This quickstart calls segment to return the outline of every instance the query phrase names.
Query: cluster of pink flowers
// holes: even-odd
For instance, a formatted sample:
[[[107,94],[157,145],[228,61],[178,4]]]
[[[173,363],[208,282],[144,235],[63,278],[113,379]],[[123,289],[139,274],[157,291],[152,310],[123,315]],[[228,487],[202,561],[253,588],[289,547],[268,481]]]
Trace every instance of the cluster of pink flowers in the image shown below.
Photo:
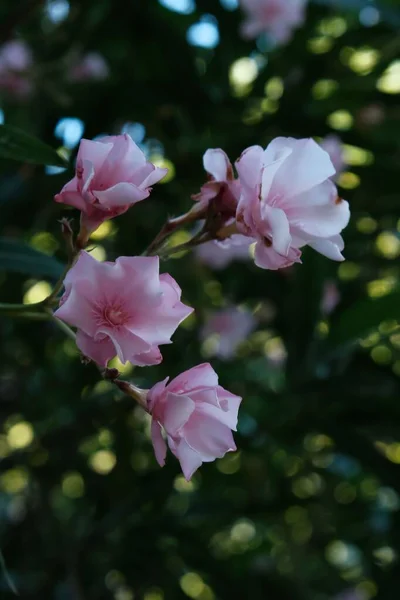
[[[240,4],[245,14],[245,19],[240,30],[244,38],[253,39],[262,33],[267,33],[278,43],[284,43],[288,41],[291,36],[294,29],[302,25],[305,19],[305,10],[307,0],[240,0]]]
[[[64,291],[54,315],[76,329],[76,343],[83,355],[105,369],[113,357],[140,366],[156,365],[163,361],[159,346],[171,343],[171,337],[179,325],[194,310],[181,302],[181,288],[168,273],[160,274],[158,254],[162,254],[166,237],[179,225],[200,221],[202,229],[193,239],[193,246],[203,241],[221,248],[246,248],[255,243],[254,263],[264,269],[279,269],[300,261],[302,247],[307,245],[335,260],[342,260],[343,241],[340,233],[349,221],[349,204],[340,198],[331,177],[336,173],[328,154],[311,139],[276,138],[265,150],[258,146],[247,148],[236,162],[237,178],[226,154],[221,149],[209,149],[204,156],[204,166],[209,178],[193,198],[195,203],[187,213],[167,223],[168,227],[156,239],[149,256],[120,257],[114,262],[99,263],[85,250],[91,233],[104,221],[118,216],[150,195],[152,185],[160,181],[167,172],[148,161],[137,145],[126,135],[104,137],[98,141],[82,140],[78,152],[75,175],[54,199],[78,209],[81,214],[79,235],[76,240],[73,263],[64,280]],[[185,477],[189,479],[202,463],[212,461],[235,449],[232,431],[236,429],[240,398],[219,386],[217,374],[208,363],[188,370],[167,384],[168,378],[147,390],[140,390],[127,382],[116,380],[120,388],[129,391],[152,417],[152,441],[159,465],[164,465],[167,445],[162,433],[164,431],[169,447],[180,462]],[[230,306],[211,316],[202,333],[204,338],[213,333],[219,334],[216,354],[223,359],[231,359],[238,344],[257,326],[253,314]]]
[[[34,61],[32,52],[28,45],[22,40],[10,40],[0,47],[0,91],[4,91],[7,95],[21,100],[25,100],[30,97],[34,89],[34,80],[33,73]],[[67,69],[66,74],[67,79],[72,82],[103,80],[109,76],[109,68],[107,63],[102,55],[96,52],[90,52],[80,57],[74,59]]]

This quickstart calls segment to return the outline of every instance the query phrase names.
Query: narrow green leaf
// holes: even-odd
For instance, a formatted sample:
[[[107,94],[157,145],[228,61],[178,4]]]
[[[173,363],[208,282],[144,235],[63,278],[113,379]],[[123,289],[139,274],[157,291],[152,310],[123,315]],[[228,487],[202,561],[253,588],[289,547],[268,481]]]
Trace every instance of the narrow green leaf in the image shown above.
[[[368,334],[372,329],[377,328],[382,321],[393,319],[400,319],[400,289],[388,295],[380,298],[366,298],[357,302],[344,311],[332,322],[328,343],[335,346],[351,343]]]
[[[0,125],[0,157],[36,164],[58,166],[65,167],[68,165],[67,161],[52,148],[35,137],[30,135],[19,129],[9,125]]]
[[[57,280],[63,272],[64,265],[56,259],[41,252],[20,241],[6,238],[0,238],[0,269],[5,271],[22,273],[37,277],[46,277],[53,280]]]

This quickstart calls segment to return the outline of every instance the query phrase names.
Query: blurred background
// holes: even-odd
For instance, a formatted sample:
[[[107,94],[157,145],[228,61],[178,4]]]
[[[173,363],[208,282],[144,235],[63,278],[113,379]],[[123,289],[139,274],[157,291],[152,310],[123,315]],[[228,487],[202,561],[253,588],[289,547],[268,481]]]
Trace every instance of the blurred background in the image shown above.
[[[0,318],[0,387],[0,597],[48,600],[244,600],[396,600],[400,583],[400,266],[399,166],[400,162],[400,5],[393,1],[333,0],[308,2],[306,21],[285,44],[277,45],[268,34],[249,41],[239,36],[243,15],[235,0],[2,0],[0,7],[0,121],[33,134],[71,159],[69,169],[0,159],[0,302],[35,302],[46,297],[66,262],[58,220],[64,215],[78,219],[78,213],[51,200],[71,176],[79,139],[127,132],[153,162],[170,170],[149,198],[115,220],[104,223],[92,238],[94,256],[100,260],[141,253],[168,217],[187,211],[205,179],[201,157],[208,147],[223,147],[233,162],[247,145],[266,144],[275,136],[314,137],[336,158],[338,192],[351,203],[352,221],[344,234],[346,263],[334,263],[311,251],[303,253],[303,265],[275,272],[255,268],[247,249],[229,253],[210,244],[193,254],[178,255],[161,265],[182,285],[184,301],[197,309],[174,335],[174,344],[163,348],[164,363],[148,369],[114,364],[142,388],[205,361],[212,362],[222,385],[243,398],[236,441],[239,451],[202,467],[189,484],[183,479],[177,460],[170,454],[164,469],[157,467],[150,441],[148,417],[106,381],[100,381],[95,367],[82,365],[73,343],[50,323]],[[173,243],[183,243],[191,232],[175,233]]]

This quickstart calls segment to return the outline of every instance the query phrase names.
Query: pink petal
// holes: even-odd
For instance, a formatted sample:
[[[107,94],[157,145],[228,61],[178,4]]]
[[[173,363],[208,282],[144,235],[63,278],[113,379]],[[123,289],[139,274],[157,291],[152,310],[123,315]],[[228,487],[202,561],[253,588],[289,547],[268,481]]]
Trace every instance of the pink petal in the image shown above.
[[[165,177],[168,172],[168,168],[164,168],[156,167],[150,163],[148,163],[152,168],[150,173],[146,177],[140,184],[140,188],[144,190],[149,187],[160,181]]]
[[[176,437],[181,429],[188,421],[188,420],[195,410],[195,402],[188,396],[168,392],[167,394],[164,414],[163,419],[163,426],[169,436]]]
[[[105,338],[99,341],[95,341],[92,337],[86,335],[83,331],[79,330],[76,337],[76,343],[83,355],[91,359],[101,366],[106,367],[109,360],[115,356],[115,349],[113,344],[109,338]]]
[[[165,465],[166,454],[167,450],[167,446],[165,441],[162,435],[161,427],[159,423],[153,418],[151,425],[151,437],[152,443],[154,450],[156,459],[159,465],[162,467]]]
[[[168,440],[171,450],[179,460],[182,470],[186,480],[189,481],[195,472],[202,464],[202,457],[187,444],[185,440],[181,439],[175,448],[171,443],[172,440],[169,437]]]
[[[196,389],[210,387],[212,388],[218,385],[218,377],[216,373],[209,363],[203,363],[184,372],[171,381],[168,386],[168,391],[176,393],[184,392],[183,393]]]
[[[340,235],[333,237],[329,239],[323,239],[309,242],[309,246],[326,257],[336,261],[341,261],[345,260],[341,252],[343,250],[344,246],[343,240]]]
[[[140,149],[133,141],[129,135],[112,136],[113,146],[103,166],[101,173],[101,182],[107,187],[122,181],[128,181],[133,182],[138,185],[137,181],[132,179],[135,172],[146,164],[146,159],[143,153]],[[97,184],[100,180],[96,180]]]
[[[241,185],[253,189],[261,182],[261,170],[263,158],[263,150],[261,146],[253,146],[246,149],[235,163]]]
[[[148,197],[149,193],[147,190],[143,190],[131,183],[121,182],[103,191],[93,189],[93,193],[103,207],[108,208],[126,207],[128,205],[132,205]]]
[[[139,366],[152,366],[160,364],[162,361],[162,354],[157,346],[152,346],[148,352],[135,355],[135,364]]]
[[[196,410],[184,428],[184,439],[192,449],[199,453],[203,462],[210,462],[216,459],[224,456],[226,452],[236,450],[236,446],[233,437],[231,429],[215,419],[203,413]]]
[[[268,224],[270,228],[272,240],[272,246],[275,251],[284,256],[287,256],[288,254],[292,239],[290,234],[289,223],[286,215],[284,211],[278,208],[273,208],[267,205],[262,206],[262,217]]]
[[[81,161],[89,161],[93,165],[95,172],[99,172],[102,169],[104,162],[112,148],[112,144],[96,141],[88,140],[83,138],[80,142],[79,149],[77,157],[77,164]]]
[[[329,238],[340,233],[348,224],[350,217],[350,211],[348,201],[341,200],[339,204],[332,202],[328,204],[297,209],[290,214],[290,221],[295,231],[298,230],[313,236],[325,238]]]
[[[69,292],[67,299],[63,303],[54,313],[55,317],[60,319],[72,326],[81,329],[89,336],[94,337],[97,330],[96,321],[93,312],[93,304],[84,295],[87,286],[80,285],[81,282],[76,282],[73,287]]]
[[[279,169],[291,154],[292,150],[289,148],[279,148],[274,151],[270,149],[271,144],[264,153],[264,165],[262,169],[261,198],[265,199],[267,198],[271,190],[275,176]]]
[[[147,352],[152,349],[150,345],[142,339],[125,328],[104,328],[98,329],[97,334],[100,335],[106,335],[110,338],[114,345],[119,359],[123,363],[129,362],[136,365],[136,356],[145,354]]]
[[[228,178],[228,171],[232,169],[229,159],[226,154],[222,149],[208,149],[205,153],[203,157],[203,165],[205,170],[217,181],[226,181]]]
[[[267,247],[263,241],[259,241],[256,245],[255,250],[255,263],[258,267],[271,270],[275,270],[288,267],[297,262],[301,263],[300,257],[302,252],[294,248],[290,248],[287,256],[280,255],[271,247]]]
[[[292,152],[287,158],[278,171],[274,180],[274,184],[271,191],[286,198],[290,198],[305,192],[322,183],[336,173],[328,154],[312,139],[303,139],[297,140],[293,138],[285,138],[279,137],[272,141],[267,149],[268,153],[274,154],[279,151],[288,148],[292,149]]]

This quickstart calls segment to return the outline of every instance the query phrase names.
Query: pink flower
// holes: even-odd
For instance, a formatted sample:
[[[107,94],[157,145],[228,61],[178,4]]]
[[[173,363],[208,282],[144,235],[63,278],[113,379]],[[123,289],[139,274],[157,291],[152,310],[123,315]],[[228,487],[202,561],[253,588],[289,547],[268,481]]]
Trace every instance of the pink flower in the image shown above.
[[[286,42],[291,36],[293,29],[302,25],[305,19],[305,10],[306,0],[240,0],[241,7],[245,13],[246,17],[241,27],[242,36],[248,39],[252,39],[265,32],[272,36],[277,42],[282,43]]]
[[[120,215],[127,211],[129,207],[148,197],[151,191],[151,186],[161,180],[168,170],[156,167],[151,162],[147,162],[144,154],[128,135],[108,136],[96,141],[81,139],[77,159],[75,177],[64,186],[60,193],[55,196],[55,201],[73,206],[81,211],[81,224],[89,232],[93,231],[104,221]]]
[[[330,179],[335,172],[328,154],[311,139],[275,138],[264,151],[259,145],[251,147],[244,151],[236,164],[242,188],[242,192],[237,211],[237,227],[240,232],[257,240],[255,251],[255,262],[260,268],[275,269],[286,267],[300,261],[301,247],[308,245],[329,258],[339,261],[344,260],[341,251],[344,245],[340,232],[348,223],[350,215],[348,202],[338,197],[336,188]]]
[[[30,95],[32,88],[32,82],[26,77],[26,73],[33,63],[32,55],[30,50],[24,42],[19,40],[14,40],[4,44],[0,49],[0,89],[4,89],[10,94],[20,98],[25,98]]]
[[[54,316],[77,328],[76,343],[83,354],[104,367],[116,354],[122,363],[129,362],[139,366],[158,364],[163,360],[158,345],[171,343],[171,336],[182,321],[194,310],[180,302],[181,290],[174,279],[168,274],[159,275],[159,257],[120,257],[114,262],[99,263],[89,254],[83,251],[75,264],[68,273],[64,281],[65,293]]]
[[[108,78],[109,74],[109,67],[103,56],[99,53],[95,52],[90,52],[82,57],[79,63],[75,64],[70,70],[68,77],[72,82],[80,82],[94,80],[100,81]]]
[[[243,235],[234,234],[228,239],[229,243],[213,240],[200,245],[195,248],[195,253],[198,259],[203,263],[216,270],[223,269],[227,267],[233,260],[247,260],[250,258],[249,247],[255,241]]]
[[[203,165],[209,177],[209,181],[202,186],[200,193],[191,196],[198,204],[195,210],[199,212],[204,212],[212,201],[216,213],[221,213],[227,219],[234,217],[240,195],[240,184],[238,180],[234,178],[233,168],[225,152],[221,149],[208,149],[203,156]]]
[[[341,140],[338,136],[334,135],[328,135],[322,141],[320,145],[328,154],[335,169],[336,173],[333,179],[336,179],[339,174],[344,170],[345,164],[343,150],[343,144]]]
[[[218,338],[214,354],[224,360],[228,360],[233,357],[238,346],[242,341],[246,340],[251,332],[256,328],[257,322],[251,312],[239,309],[235,305],[215,312],[210,315],[205,324],[201,332],[201,338],[204,340],[216,334]]]
[[[149,412],[152,416],[151,436],[156,458],[161,467],[165,465],[167,446],[162,434],[162,427],[165,431],[169,447],[179,461],[185,477],[188,481],[203,462],[211,462],[224,456],[227,452],[237,450],[231,430],[236,431],[238,412],[241,399],[218,385],[218,377],[210,364],[205,363],[186,371],[167,384],[169,377],[158,383],[149,390],[147,398]]]
[[[323,290],[323,294],[321,304],[321,310],[323,314],[328,315],[333,311],[340,301],[340,294],[337,286],[334,281],[327,281],[324,286]]]

